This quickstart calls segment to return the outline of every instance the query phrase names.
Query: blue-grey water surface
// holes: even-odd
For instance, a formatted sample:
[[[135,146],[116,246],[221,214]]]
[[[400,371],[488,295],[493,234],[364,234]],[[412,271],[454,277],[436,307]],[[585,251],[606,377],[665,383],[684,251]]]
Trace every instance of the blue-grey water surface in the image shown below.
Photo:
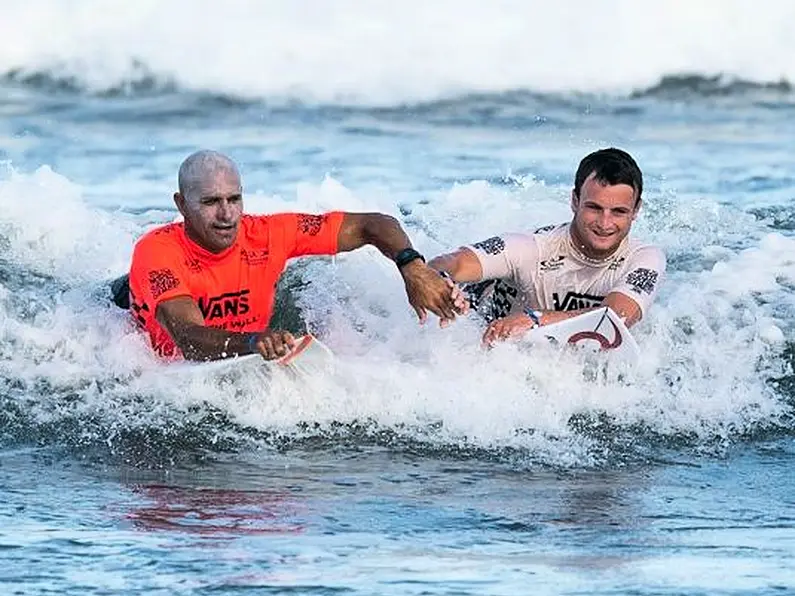
[[[773,594],[795,592],[795,436],[792,332],[795,309],[795,98],[789,85],[726,81],[703,76],[668,79],[627,92],[537,91],[529,84],[502,91],[460,90],[429,98],[330,99],[311,95],[238,95],[233,85],[196,89],[156,74],[121,86],[35,64],[8,70],[0,80],[0,522],[0,592],[7,594]],[[349,209],[385,211],[398,217],[427,256],[492,235],[566,220],[574,169],[586,152],[613,144],[635,155],[645,173],[644,207],[632,233],[667,250],[670,270],[655,307],[633,331],[644,355],[635,367],[620,371],[591,357],[505,345],[486,353],[478,346],[479,322],[469,318],[448,329],[417,325],[395,268],[372,248],[330,259],[311,259],[295,267],[293,295],[306,323],[338,354],[334,373],[306,384],[242,372],[233,376],[165,368],[153,359],[124,314],[108,304],[106,281],[127,269],[134,240],[152,225],[174,219],[175,172],[184,156],[202,146],[224,151],[240,163],[249,211]]]

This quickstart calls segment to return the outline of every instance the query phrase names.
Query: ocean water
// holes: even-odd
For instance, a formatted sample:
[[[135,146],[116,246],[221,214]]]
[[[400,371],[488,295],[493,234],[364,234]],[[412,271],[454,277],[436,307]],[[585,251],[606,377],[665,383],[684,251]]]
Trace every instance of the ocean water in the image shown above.
[[[633,3],[628,1],[547,3],[498,1],[318,2],[61,2],[0,3],[0,594],[777,594],[795,592],[795,375],[795,90],[795,7],[739,1]],[[645,172],[645,204],[632,233],[665,248],[670,271],[653,310],[633,331],[643,353],[638,365],[624,370],[592,357],[504,345],[484,353],[477,319],[464,319],[447,329],[417,324],[394,266],[370,248],[335,257],[297,261],[286,280],[304,320],[338,355],[334,373],[303,383],[241,372],[231,376],[164,368],[155,361],[123,312],[108,305],[107,280],[127,270],[134,240],[153,225],[172,220],[176,170],[184,156],[203,146],[226,152],[241,164],[248,211],[380,210],[398,217],[427,256],[491,235],[566,221],[574,170],[585,153],[611,144],[631,151]]]

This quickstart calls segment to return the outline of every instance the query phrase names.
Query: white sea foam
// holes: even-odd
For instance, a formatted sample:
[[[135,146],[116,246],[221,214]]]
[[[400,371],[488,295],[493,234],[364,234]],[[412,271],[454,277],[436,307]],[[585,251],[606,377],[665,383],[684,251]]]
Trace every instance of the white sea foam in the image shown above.
[[[642,425],[658,432],[712,437],[774,421],[784,407],[766,381],[783,370],[780,349],[792,321],[795,239],[759,232],[751,247],[739,252],[724,248],[717,260],[712,245],[693,239],[689,249],[704,258],[705,269],[694,273],[672,272],[653,311],[634,331],[644,353],[638,367],[622,373],[555,350],[526,350],[507,344],[485,353],[479,346],[480,327],[475,320],[461,320],[449,329],[437,329],[434,319],[421,328],[408,304],[396,268],[371,248],[309,263],[304,277],[313,281],[299,297],[310,324],[318,327],[339,358],[335,374],[301,386],[281,376],[266,384],[260,376],[245,376],[232,385],[211,375],[164,373],[121,313],[86,296],[86,284],[97,283],[130,252],[133,237],[146,226],[123,215],[94,210],[83,204],[80,189],[46,168],[30,174],[15,173],[0,184],[0,226],[13,264],[71,280],[73,285],[33,317],[24,316],[14,302],[14,292],[0,284],[0,364],[4,378],[20,379],[31,388],[44,382],[54,394],[31,395],[42,417],[57,417],[64,388],[82,396],[81,409],[110,418],[109,425],[143,424],[167,407],[185,408],[206,403],[220,408],[239,423],[263,430],[291,433],[300,422],[311,421],[327,427],[333,422],[371,422],[420,438],[444,443],[524,447],[555,462],[578,464],[589,461],[588,441],[568,426],[572,415],[604,412],[621,424]],[[479,182],[442,191],[413,213],[415,244],[429,255],[483,235],[536,226],[567,217],[567,191],[529,181],[524,188],[510,191]],[[252,196],[247,204],[252,212],[294,208],[318,211],[331,206],[397,212],[388,194],[362,197],[330,178],[320,185],[304,184],[295,197]],[[51,212],[50,216],[14,205],[20,196],[41,193]],[[691,218],[692,202],[680,206],[673,201],[665,222]],[[640,221],[639,234],[655,230],[654,217]],[[522,210],[518,206],[531,202],[545,209]],[[134,397],[142,395],[151,406],[141,407]]]

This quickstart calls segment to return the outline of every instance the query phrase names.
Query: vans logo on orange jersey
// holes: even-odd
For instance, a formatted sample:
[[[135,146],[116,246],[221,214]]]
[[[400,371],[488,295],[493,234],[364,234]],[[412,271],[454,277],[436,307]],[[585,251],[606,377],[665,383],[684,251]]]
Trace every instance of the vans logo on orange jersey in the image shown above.
[[[266,263],[268,261],[269,253],[269,249],[265,248],[266,249],[241,249],[240,253],[241,255],[241,259],[250,265],[258,265]]]
[[[202,266],[200,261],[196,259],[191,257],[187,257],[184,262],[186,267],[193,273],[200,273],[202,270]]]
[[[245,289],[238,292],[232,292],[208,298],[199,298],[199,307],[206,322],[212,321],[214,319],[223,317],[244,315],[250,311],[249,301],[250,289]]]

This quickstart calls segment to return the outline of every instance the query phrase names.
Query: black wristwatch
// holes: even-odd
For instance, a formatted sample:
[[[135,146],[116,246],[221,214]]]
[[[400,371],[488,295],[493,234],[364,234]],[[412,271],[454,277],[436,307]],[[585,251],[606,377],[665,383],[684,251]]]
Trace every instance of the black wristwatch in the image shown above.
[[[398,268],[399,269],[411,262],[417,259],[421,259],[424,263],[425,261],[424,256],[413,248],[405,248],[397,253],[394,260]]]

